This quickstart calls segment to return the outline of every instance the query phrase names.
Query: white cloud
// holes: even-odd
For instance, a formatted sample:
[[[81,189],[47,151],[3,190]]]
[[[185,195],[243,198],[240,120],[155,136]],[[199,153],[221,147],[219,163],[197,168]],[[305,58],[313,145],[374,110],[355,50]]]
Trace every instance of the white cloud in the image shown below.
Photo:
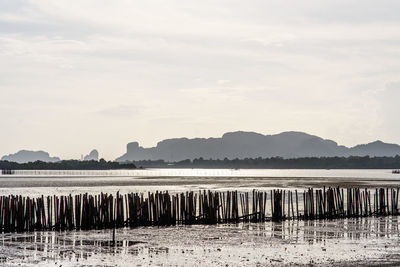
[[[7,100],[1,107],[1,123],[11,125],[0,133],[1,140],[10,140],[0,149],[0,154],[10,153],[24,145],[36,147],[64,157],[79,157],[81,151],[92,149],[97,143],[106,158],[113,159],[122,153],[127,142],[137,140],[146,145],[153,145],[160,139],[177,136],[217,136],[228,130],[251,130],[268,133],[290,130],[304,130],[348,145],[386,138],[399,143],[398,130],[391,130],[389,126],[397,107],[392,105],[391,112],[380,111],[395,94],[387,84],[398,79],[400,70],[400,19],[397,13],[399,1],[345,0],[333,1],[305,0],[298,1],[256,0],[250,3],[241,1],[111,1],[87,0],[77,1],[57,0],[6,0],[0,4],[0,70],[0,97]],[[78,133],[80,137],[71,147],[64,142]],[[113,140],[112,144],[104,145],[105,140]]]

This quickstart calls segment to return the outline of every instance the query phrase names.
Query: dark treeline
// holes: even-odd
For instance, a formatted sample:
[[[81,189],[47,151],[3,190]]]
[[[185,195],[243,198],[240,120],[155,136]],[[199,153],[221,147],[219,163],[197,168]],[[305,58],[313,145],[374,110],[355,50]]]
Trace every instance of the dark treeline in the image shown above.
[[[135,169],[136,167],[134,163],[120,163],[112,161],[105,161],[103,158],[98,161],[94,161],[64,160],[57,162],[48,162],[38,161],[26,163],[20,163],[5,161],[0,161],[0,169],[7,170],[69,170],[100,170],[131,169]]]
[[[280,157],[264,158],[226,159],[206,159],[200,158],[192,160],[186,160],[175,162],[166,162],[162,160],[152,161],[134,161],[133,163],[137,166],[147,168],[241,168],[245,169],[256,168],[266,168],[277,169],[281,168],[288,169],[400,169],[400,156],[398,155],[394,157],[371,157],[367,156],[363,157],[357,157],[353,156],[349,157],[312,157],[285,159]]]
[[[106,161],[103,159],[96,161],[65,160],[57,162],[46,162],[38,161],[26,163],[20,163],[5,161],[0,161],[0,169],[8,170],[104,170],[127,169],[135,169],[136,166],[146,168],[233,168],[249,169],[253,168],[286,169],[400,169],[400,155],[393,157],[371,157],[367,156],[363,157],[312,157],[285,159],[280,157],[264,158],[226,159],[206,159],[200,158],[192,160],[186,160],[175,162],[167,162],[163,160],[146,160],[120,163],[113,161]]]

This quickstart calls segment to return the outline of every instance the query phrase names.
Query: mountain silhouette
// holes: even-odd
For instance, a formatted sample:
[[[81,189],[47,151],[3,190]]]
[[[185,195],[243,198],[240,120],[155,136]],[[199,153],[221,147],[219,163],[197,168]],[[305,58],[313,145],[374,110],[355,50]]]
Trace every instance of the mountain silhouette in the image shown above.
[[[88,161],[93,160],[98,161],[99,155],[98,151],[95,149],[93,150],[87,155],[83,158],[84,161]]]
[[[336,142],[305,133],[291,131],[273,135],[264,135],[253,132],[248,132],[238,131],[226,133],[220,138],[196,138],[192,139],[184,138],[176,138],[164,140],[158,143],[156,147],[146,148],[141,147],[138,142],[132,142],[127,145],[127,152],[115,160],[121,162],[127,161],[148,160],[155,160],[176,161],[199,158],[212,159],[256,158],[261,157],[265,158],[270,157],[296,158],[301,157],[365,156],[391,156],[400,155],[400,146],[396,144],[389,144],[378,141],[367,144],[358,145],[350,148],[338,145]]]
[[[37,161],[50,162],[55,162],[60,161],[60,158],[56,157],[50,157],[49,153],[48,153],[44,151],[35,151],[21,150],[16,153],[7,155],[2,157],[1,160],[4,160],[12,162],[23,163],[33,162]]]

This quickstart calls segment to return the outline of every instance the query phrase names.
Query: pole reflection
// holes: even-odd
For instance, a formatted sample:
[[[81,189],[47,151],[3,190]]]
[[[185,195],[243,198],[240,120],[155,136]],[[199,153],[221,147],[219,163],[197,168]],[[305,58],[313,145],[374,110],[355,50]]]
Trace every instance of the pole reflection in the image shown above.
[[[3,234],[0,240],[0,263],[12,261],[17,262],[41,263],[66,261],[71,262],[83,262],[97,255],[116,256],[130,255],[140,257],[167,256],[171,254],[175,256],[185,252],[191,252],[185,246],[197,246],[201,240],[204,250],[216,243],[223,244],[231,240],[231,245],[240,246],[244,243],[277,244],[316,244],[335,239],[345,242],[355,242],[353,240],[399,238],[399,219],[396,215],[386,217],[352,218],[337,220],[312,220],[308,221],[294,220],[288,220],[280,222],[246,223],[222,225],[173,227],[122,229],[118,232],[117,239],[113,244],[110,230],[92,231],[50,232],[37,232],[18,234]],[[159,235],[165,232],[171,232],[170,241],[164,236]],[[242,242],[232,242],[233,238]]]

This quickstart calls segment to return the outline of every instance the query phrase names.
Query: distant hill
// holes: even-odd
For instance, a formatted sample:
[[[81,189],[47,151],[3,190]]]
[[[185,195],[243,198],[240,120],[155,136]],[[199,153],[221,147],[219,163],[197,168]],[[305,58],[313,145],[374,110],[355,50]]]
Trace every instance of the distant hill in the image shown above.
[[[352,155],[358,155],[362,156],[366,155],[383,156],[391,156],[400,155],[400,154],[399,150],[400,146],[396,144],[393,144],[385,143],[379,140],[374,142],[367,144],[358,145],[352,148],[351,147],[351,151]]]
[[[56,157],[50,157],[49,153],[48,153],[44,151],[35,151],[21,150],[17,152],[17,153],[4,156],[0,159],[3,161],[7,161],[21,163],[25,163],[38,161],[49,162],[56,162],[60,161],[60,158]]]
[[[97,150],[95,149],[93,150],[87,155],[82,159],[85,161],[89,161],[93,160],[98,161],[99,157],[99,154]]]
[[[154,160],[177,161],[196,158],[213,159],[255,158],[260,157],[266,158],[271,157],[293,158],[306,157],[363,156],[393,156],[400,155],[400,146],[396,144],[390,144],[379,141],[360,145],[350,148],[338,145],[336,142],[305,133],[301,132],[285,132],[273,135],[263,135],[258,133],[238,131],[226,133],[220,138],[193,138],[195,139],[181,138],[167,139],[158,143],[156,147],[146,148],[139,146],[138,142],[132,142],[127,145],[127,152],[115,160],[121,162],[127,161]]]

